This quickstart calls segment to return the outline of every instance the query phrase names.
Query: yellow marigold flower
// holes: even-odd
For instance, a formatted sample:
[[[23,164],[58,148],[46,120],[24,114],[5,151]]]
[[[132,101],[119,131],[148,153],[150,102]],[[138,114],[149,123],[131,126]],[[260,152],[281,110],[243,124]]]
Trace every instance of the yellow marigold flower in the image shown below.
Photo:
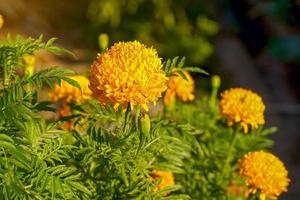
[[[49,97],[51,101],[56,102],[60,100],[64,101],[66,103],[74,102],[79,103],[81,103],[88,99],[90,99],[92,93],[89,88],[89,80],[85,77],[80,75],[77,75],[70,77],[72,79],[78,82],[78,83],[81,87],[81,90],[73,86],[66,82],[67,81],[62,80],[60,86],[57,84],[55,85],[53,90],[49,93]]]
[[[171,186],[175,184],[174,177],[172,173],[173,172],[165,171],[155,170],[151,175],[151,177],[155,180],[161,179],[161,182],[153,189],[153,193],[154,192],[158,191],[166,187]]]
[[[188,72],[184,71],[184,74],[188,80],[186,80],[183,78],[178,74],[175,76],[170,77],[168,83],[168,88],[164,97],[164,103],[167,107],[168,106],[174,101],[176,96],[180,99],[185,102],[187,101],[191,101],[195,99],[194,92],[194,90],[195,86],[194,81],[190,74]]]
[[[243,157],[239,162],[240,175],[245,178],[247,186],[248,185],[250,193],[255,193],[258,189],[260,192],[260,199],[264,200],[267,197],[272,199],[276,199],[283,192],[287,192],[287,187],[290,181],[288,177],[288,173],[283,163],[275,156],[273,154],[261,151],[255,152],[250,152]]]
[[[2,15],[0,13],[0,30],[2,28],[4,23],[4,19]]]
[[[248,126],[251,126],[252,128],[256,128],[260,125],[262,125],[265,123],[264,116],[265,106],[262,100],[262,98],[252,91],[240,88],[233,88],[222,93],[221,96],[222,97],[220,103],[221,114],[227,117],[228,125],[231,126],[235,123],[240,123],[243,128],[245,133],[249,132],[248,131]]]
[[[162,70],[162,64],[161,60],[158,56],[156,50],[148,47],[136,41],[132,42],[120,42],[115,44],[105,53],[98,55],[91,68],[90,87],[95,97],[99,100],[101,104],[105,104],[109,103],[113,104],[116,110],[120,105],[125,107],[130,103],[131,106],[140,105],[146,110],[148,110],[148,103],[153,102],[154,104],[161,95],[167,88],[166,81],[167,83],[167,78]]]

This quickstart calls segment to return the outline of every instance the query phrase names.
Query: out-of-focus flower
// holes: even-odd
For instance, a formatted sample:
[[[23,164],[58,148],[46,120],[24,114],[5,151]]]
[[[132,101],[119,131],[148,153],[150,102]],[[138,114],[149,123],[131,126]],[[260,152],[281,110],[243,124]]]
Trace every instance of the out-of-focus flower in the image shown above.
[[[272,199],[276,199],[282,193],[287,191],[287,187],[290,181],[288,177],[288,172],[285,167],[283,163],[275,156],[273,154],[261,151],[255,152],[250,152],[243,157],[239,161],[239,165],[240,175],[245,178],[246,183],[249,188],[249,193],[256,193],[259,189],[260,193],[260,199],[263,200],[267,197]]]
[[[92,65],[90,80],[91,82],[90,87],[95,97],[99,100],[101,104],[112,104],[116,110],[119,106],[126,107],[130,102],[130,106],[134,106],[139,105],[146,110],[148,110],[148,103],[153,102],[154,104],[161,95],[167,88],[167,78],[162,69],[162,63],[160,58],[159,58],[155,49],[146,47],[146,46],[136,41],[132,42],[120,42],[115,44],[105,53],[99,55]]]
[[[72,116],[73,114],[70,106],[66,104],[64,104],[59,111],[59,116],[62,117]],[[74,129],[74,124],[73,120],[68,121],[64,122],[61,126],[62,129],[66,131],[70,131]]]
[[[248,131],[248,126],[251,126],[252,128],[256,128],[260,125],[262,125],[265,123],[264,116],[265,106],[262,100],[262,98],[252,91],[240,88],[234,88],[226,91],[221,94],[221,99],[220,104],[221,114],[227,117],[228,125],[231,126],[235,123],[240,123],[243,128],[245,133],[249,132]]]
[[[74,75],[76,76],[68,77],[76,81],[81,86],[81,90],[71,85],[70,84],[63,80],[61,81],[61,85],[56,84],[53,90],[48,93],[49,97],[51,101],[55,102],[62,101],[66,103],[74,102],[77,103],[82,103],[86,100],[87,100],[91,98],[91,91],[89,88],[89,81],[86,77],[79,75]]]
[[[184,74],[188,80],[186,80],[178,74],[175,76],[170,77],[168,83],[168,88],[164,97],[164,104],[169,107],[176,98],[176,96],[181,100],[185,102],[187,101],[191,101],[195,99],[194,92],[194,90],[195,86],[194,81],[190,74],[188,72],[184,71]]]
[[[155,180],[161,179],[160,183],[153,189],[153,192],[155,192],[160,190],[166,187],[171,186],[175,184],[174,177],[172,173],[173,172],[165,171],[156,170],[152,172],[151,177]]]
[[[33,55],[27,54],[22,57],[22,61],[24,65],[34,65],[36,61],[35,56]]]
[[[0,13],[0,30],[2,28],[4,23],[4,19],[2,15]]]
[[[24,73],[30,76],[32,76],[33,75],[36,61],[35,57],[36,56],[27,54],[22,57],[22,62],[24,66]]]

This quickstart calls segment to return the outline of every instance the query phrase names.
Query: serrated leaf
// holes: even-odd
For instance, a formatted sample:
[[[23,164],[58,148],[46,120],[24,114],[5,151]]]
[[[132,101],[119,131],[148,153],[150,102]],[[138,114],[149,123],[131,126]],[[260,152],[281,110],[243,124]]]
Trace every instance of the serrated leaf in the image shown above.
[[[182,70],[190,72],[194,72],[203,74],[208,75],[209,75],[209,73],[202,69],[197,67],[184,67]]]

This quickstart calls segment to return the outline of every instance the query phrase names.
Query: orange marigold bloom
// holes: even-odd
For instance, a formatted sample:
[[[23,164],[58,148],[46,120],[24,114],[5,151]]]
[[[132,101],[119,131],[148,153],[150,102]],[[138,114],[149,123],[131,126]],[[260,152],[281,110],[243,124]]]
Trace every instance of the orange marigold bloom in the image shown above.
[[[275,156],[273,154],[261,151],[255,152],[250,152],[243,157],[239,162],[240,175],[245,178],[247,186],[248,185],[250,193],[255,193],[258,189],[260,192],[260,199],[264,200],[267,197],[272,199],[276,199],[283,192],[287,192],[287,187],[290,181],[288,177],[288,172],[285,167],[283,163]]]
[[[82,103],[86,100],[91,98],[91,93],[92,93],[89,88],[89,81],[86,77],[79,75],[74,75],[76,76],[68,77],[76,81],[81,86],[81,90],[71,85],[65,81],[63,80],[61,81],[61,85],[57,84],[55,85],[53,90],[48,94],[51,101],[56,102],[61,100],[65,102],[66,103],[74,102],[78,103]]]
[[[0,13],[0,29],[3,27],[4,21],[3,17]]]
[[[65,117],[73,115],[73,113],[70,106],[66,104],[64,104],[59,111],[59,116],[61,117]],[[62,129],[66,131],[69,131],[74,129],[74,122],[72,120],[64,122],[61,126]]]
[[[153,189],[153,193],[154,192],[158,191],[166,187],[171,186],[175,184],[174,177],[172,173],[173,172],[165,171],[155,170],[151,175],[151,177],[155,180],[161,179],[161,182]]]
[[[153,102],[154,104],[161,95],[167,88],[167,78],[162,70],[162,64],[161,60],[158,56],[156,50],[148,47],[136,41],[132,42],[120,42],[113,45],[106,53],[100,54],[91,66],[90,87],[95,97],[99,100],[101,104],[112,104],[116,110],[120,105],[125,107],[130,103],[131,106],[140,105],[146,110],[148,110],[148,103]]]
[[[168,106],[175,100],[176,96],[180,99],[185,102],[187,101],[191,101],[195,99],[194,92],[195,84],[193,79],[190,74],[186,71],[183,71],[184,74],[188,80],[186,80],[183,78],[178,74],[175,76],[170,77],[168,83],[168,88],[164,97],[164,103],[167,107]]]
[[[222,97],[220,103],[221,114],[227,117],[228,125],[231,126],[235,123],[240,123],[243,128],[245,133],[249,132],[248,131],[248,126],[251,126],[252,128],[256,128],[260,125],[262,125],[265,123],[264,116],[265,106],[262,100],[262,98],[252,91],[240,88],[233,88],[222,93],[221,96]]]

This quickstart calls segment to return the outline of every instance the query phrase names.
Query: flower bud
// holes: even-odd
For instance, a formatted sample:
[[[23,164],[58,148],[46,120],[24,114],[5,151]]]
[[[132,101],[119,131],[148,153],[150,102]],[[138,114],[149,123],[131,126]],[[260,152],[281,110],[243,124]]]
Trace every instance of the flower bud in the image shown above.
[[[150,118],[148,114],[145,114],[140,120],[141,128],[141,132],[145,135],[149,135],[151,127],[151,122]]]
[[[99,33],[98,40],[98,44],[101,50],[104,51],[108,48],[109,42],[109,36],[107,34],[103,33],[101,33],[100,35]]]
[[[213,89],[214,88],[218,89],[220,87],[221,81],[220,77],[218,75],[214,75],[213,77],[212,75],[211,81]]]

